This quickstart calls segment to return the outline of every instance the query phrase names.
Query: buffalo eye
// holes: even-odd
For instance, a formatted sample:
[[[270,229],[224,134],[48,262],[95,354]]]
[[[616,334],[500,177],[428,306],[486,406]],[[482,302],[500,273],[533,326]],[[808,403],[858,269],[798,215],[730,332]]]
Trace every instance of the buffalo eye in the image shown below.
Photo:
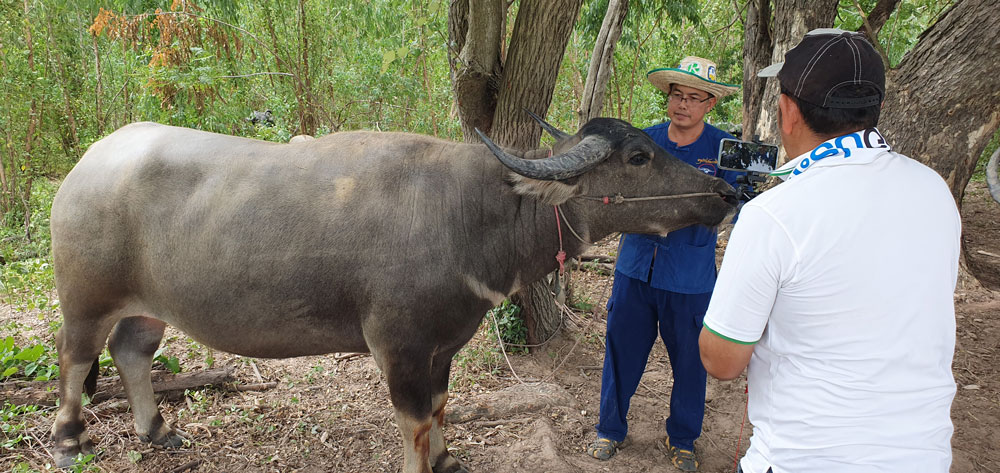
[[[628,163],[632,165],[639,166],[644,164],[648,162],[650,158],[647,154],[641,153],[636,153],[631,155],[628,159]]]

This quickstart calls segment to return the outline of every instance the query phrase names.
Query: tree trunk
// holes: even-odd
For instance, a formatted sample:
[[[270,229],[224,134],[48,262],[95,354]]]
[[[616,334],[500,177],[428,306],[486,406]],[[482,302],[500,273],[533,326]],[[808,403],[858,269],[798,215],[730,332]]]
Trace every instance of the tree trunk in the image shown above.
[[[34,95],[34,87],[35,81],[31,81],[28,92],[31,98],[29,108],[28,125],[25,137],[25,152],[21,168],[24,174],[24,185],[20,190],[24,213],[23,217],[25,236],[26,240],[31,241],[31,213],[30,198],[33,179],[32,172],[33,149],[34,137],[39,120],[40,114],[37,101]],[[34,56],[33,40],[30,21],[25,21],[25,40],[28,52],[27,63],[29,72],[36,75]],[[24,19],[29,19],[30,7],[29,0],[24,0]]]
[[[103,136],[104,132],[104,124],[102,110],[102,101],[103,89],[102,78],[101,63],[97,40],[97,36],[92,34],[92,43],[95,60],[96,83],[95,98],[95,114],[97,122],[97,136]]]
[[[578,16],[583,0],[522,0],[514,26],[497,103],[491,137],[499,144],[519,149],[530,149],[538,146],[542,131],[524,111],[525,107],[543,116],[550,105],[559,70],[572,29]]]
[[[960,0],[920,37],[920,41],[904,58],[897,68],[887,72],[886,96],[879,127],[896,150],[931,167],[944,177],[960,206],[964,191],[987,144],[1000,125],[1000,75],[990,71],[1000,70],[1000,37],[995,33],[1000,27],[1000,5],[993,0]]]
[[[474,127],[486,132],[491,131],[497,100],[497,93],[503,69],[501,54],[501,45],[504,38],[506,10],[505,0],[452,0],[449,10],[449,42],[453,45],[449,52],[449,57],[453,88],[465,142],[478,142],[479,138],[474,132]]]
[[[519,149],[530,149],[538,146],[542,131],[523,109],[527,109],[543,115],[549,108],[562,59],[583,0],[522,0],[514,26],[501,87],[491,135],[499,144]],[[516,293],[511,300],[520,307],[528,329],[528,342],[533,345],[546,340],[559,328],[561,314],[550,295],[548,285],[543,281],[538,281]]]
[[[777,2],[771,23],[773,27],[771,34],[772,49],[770,63],[783,61],[785,52],[795,46],[807,32],[815,28],[832,26],[837,10],[838,0],[791,0]],[[754,134],[758,134],[763,142],[777,143],[780,139],[777,129],[777,99],[780,94],[780,89],[776,80],[765,81],[755,76],[757,70],[753,64],[745,65],[745,69],[752,69],[754,76],[749,79],[764,82],[764,92],[756,116],[753,129],[744,127],[745,138],[752,138]],[[755,52],[751,50],[746,53],[747,58],[756,57]],[[753,47],[758,44],[747,42],[743,48]]]
[[[748,140],[752,138],[753,132],[756,128],[757,119],[761,109],[765,88],[767,82],[756,77],[759,71],[770,64],[773,49],[772,38],[770,29],[771,9],[769,0],[749,0],[747,4],[747,16],[744,28],[744,49],[745,53],[743,83],[743,111],[742,128],[745,132],[742,139]]]
[[[449,28],[452,81],[465,142],[479,142],[472,128],[478,128],[502,146],[520,149],[530,149],[538,146],[542,131],[523,110],[527,109],[544,116],[550,104],[561,61],[583,0],[521,0],[505,60],[501,54],[507,3],[503,0],[452,0],[449,10]],[[559,326],[560,314],[543,282],[538,282],[511,297],[520,308],[529,330],[528,343],[537,343],[550,337]]]
[[[309,65],[309,57],[308,36],[305,0],[299,0],[299,20],[300,50],[299,73],[297,79],[297,98],[300,120],[299,133],[312,136],[316,134],[317,126],[317,115],[315,110]]]
[[[600,115],[602,110],[606,94],[608,81],[613,67],[614,52],[619,39],[622,33],[623,24],[628,11],[629,0],[610,0],[600,31],[596,40],[580,106],[578,113],[578,126],[582,127],[587,121]]]

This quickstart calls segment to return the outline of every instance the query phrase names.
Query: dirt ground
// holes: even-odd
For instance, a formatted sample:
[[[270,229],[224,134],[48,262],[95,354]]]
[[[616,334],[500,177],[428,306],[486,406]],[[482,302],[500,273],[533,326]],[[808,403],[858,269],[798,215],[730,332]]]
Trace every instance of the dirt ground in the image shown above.
[[[93,471],[196,472],[398,472],[401,464],[400,436],[396,429],[385,383],[370,356],[348,357],[325,356],[283,360],[253,360],[215,352],[216,365],[234,364],[239,383],[278,382],[275,388],[257,392],[237,392],[220,388],[192,391],[180,399],[160,402],[165,417],[193,437],[190,446],[172,450],[153,449],[138,440],[131,426],[132,418],[124,401],[110,401],[85,408],[91,434],[99,438],[100,457]],[[452,450],[472,472],[674,472],[659,445],[665,436],[663,425],[672,380],[664,348],[656,345],[630,412],[630,435],[620,453],[608,463],[586,457],[583,446],[593,438],[597,415],[603,347],[604,307],[610,291],[610,278],[591,271],[573,272],[574,301],[592,304],[592,309],[567,315],[562,333],[530,355],[497,356],[488,323],[454,362],[446,435]],[[956,295],[958,333],[954,367],[958,390],[954,403],[953,472],[1000,473],[1000,292],[1000,251],[1000,204],[991,201],[983,183],[971,183],[962,209],[968,264],[986,287],[963,281]],[[732,473],[736,454],[747,447],[751,425],[741,426],[745,405],[745,378],[729,382],[709,381],[704,433],[696,445],[704,473]],[[45,472],[50,461],[44,447],[53,412],[49,409],[23,418],[31,438],[11,449],[0,450],[0,471],[10,471],[20,462]],[[187,372],[205,368],[206,352],[172,330],[165,343]],[[0,316],[20,319],[24,328],[17,337],[48,336],[48,321],[2,306]],[[614,249],[610,243],[597,248],[605,253]]]

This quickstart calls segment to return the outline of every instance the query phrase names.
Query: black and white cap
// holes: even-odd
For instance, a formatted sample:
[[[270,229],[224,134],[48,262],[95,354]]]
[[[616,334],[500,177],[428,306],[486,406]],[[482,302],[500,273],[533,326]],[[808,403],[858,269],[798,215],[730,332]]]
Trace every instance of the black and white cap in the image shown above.
[[[825,108],[863,108],[882,103],[885,92],[885,69],[880,55],[863,34],[830,28],[820,28],[808,32],[800,43],[785,54],[785,61],[768,66],[757,73],[758,77],[777,77],[784,88],[792,95],[808,103]],[[833,92],[847,85],[872,85],[879,94],[862,97],[833,97]]]

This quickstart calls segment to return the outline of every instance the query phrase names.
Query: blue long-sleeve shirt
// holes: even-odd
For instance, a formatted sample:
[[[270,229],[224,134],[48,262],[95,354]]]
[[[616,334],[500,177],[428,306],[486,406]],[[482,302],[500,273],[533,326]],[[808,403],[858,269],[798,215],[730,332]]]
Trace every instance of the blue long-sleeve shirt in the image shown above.
[[[694,225],[671,232],[665,237],[636,234],[624,234],[617,260],[616,270],[629,277],[647,282],[653,287],[679,293],[693,294],[710,293],[713,289],[716,277],[715,252],[717,234],[716,229],[702,225]],[[717,163],[720,140],[724,138],[735,139],[732,135],[708,124],[695,142],[685,146],[679,146],[668,138],[668,122],[644,129],[654,141],[674,156],[708,174],[719,177],[734,185],[739,173],[718,169]]]

